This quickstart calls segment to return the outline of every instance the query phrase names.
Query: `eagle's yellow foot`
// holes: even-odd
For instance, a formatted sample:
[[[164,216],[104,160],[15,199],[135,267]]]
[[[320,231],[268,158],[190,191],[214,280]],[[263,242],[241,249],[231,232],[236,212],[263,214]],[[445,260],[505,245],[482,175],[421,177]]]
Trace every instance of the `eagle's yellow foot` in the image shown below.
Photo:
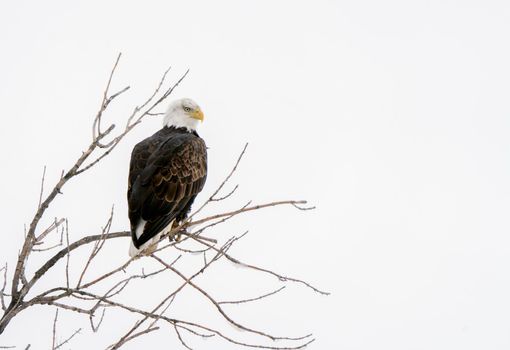
[[[169,235],[169,240],[171,241],[180,242],[181,240],[182,233],[187,231],[184,229],[182,229],[178,231],[173,233],[172,235]],[[174,221],[171,229],[173,231],[178,227],[180,226],[180,223],[178,223]]]

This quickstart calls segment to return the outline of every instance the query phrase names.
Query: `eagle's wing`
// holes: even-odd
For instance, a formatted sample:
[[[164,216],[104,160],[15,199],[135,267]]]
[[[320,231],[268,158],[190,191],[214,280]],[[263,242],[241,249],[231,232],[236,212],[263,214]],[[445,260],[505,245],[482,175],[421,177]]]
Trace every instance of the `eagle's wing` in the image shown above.
[[[133,184],[143,170],[146,166],[149,158],[164,140],[160,137],[156,137],[157,134],[138,143],[133,149],[131,156],[128,181],[128,189],[127,193],[128,203],[129,203],[131,196]]]
[[[161,142],[140,147],[140,151],[134,148],[131,162],[128,192],[129,215],[131,223],[132,238],[137,248],[156,235],[178,216],[182,219],[189,209],[192,202],[205,184],[207,168],[207,159],[206,146],[202,139],[191,133],[175,135]],[[135,230],[140,219],[147,221],[140,237],[136,237]],[[150,152],[151,145],[156,148]]]

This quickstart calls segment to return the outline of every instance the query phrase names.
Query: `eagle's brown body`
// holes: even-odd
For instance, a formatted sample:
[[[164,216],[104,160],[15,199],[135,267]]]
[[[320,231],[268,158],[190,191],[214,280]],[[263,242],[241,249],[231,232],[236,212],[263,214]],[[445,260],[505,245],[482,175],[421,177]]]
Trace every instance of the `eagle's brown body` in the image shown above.
[[[186,217],[196,196],[202,189],[206,181],[207,167],[207,153],[205,144],[195,131],[189,131],[185,128],[165,127],[153,135],[137,144],[132,151],[127,194],[133,244],[138,249],[145,243],[165,229],[173,220],[179,222]]]

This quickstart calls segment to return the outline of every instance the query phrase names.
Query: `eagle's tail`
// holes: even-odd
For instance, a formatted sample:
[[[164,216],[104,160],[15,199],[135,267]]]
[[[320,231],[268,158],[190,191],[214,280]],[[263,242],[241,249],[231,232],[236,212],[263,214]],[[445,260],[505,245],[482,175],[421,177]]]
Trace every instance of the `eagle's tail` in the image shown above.
[[[131,240],[129,250],[129,256],[132,258],[136,257],[139,254],[140,250],[135,247],[133,242]]]
[[[158,243],[161,237],[161,235],[171,228],[173,221],[173,219],[168,226],[153,237],[143,244],[137,249],[131,239],[129,250],[129,255],[133,258],[137,256],[144,255],[149,255],[153,253],[157,249]],[[136,236],[139,237],[142,235],[146,222],[143,218],[138,225],[135,232]]]
[[[134,258],[135,257],[141,255],[149,255],[153,253],[157,248],[161,235],[161,232],[155,236],[142,245],[141,244],[140,248],[136,248],[132,240],[130,243],[129,252],[130,257]]]

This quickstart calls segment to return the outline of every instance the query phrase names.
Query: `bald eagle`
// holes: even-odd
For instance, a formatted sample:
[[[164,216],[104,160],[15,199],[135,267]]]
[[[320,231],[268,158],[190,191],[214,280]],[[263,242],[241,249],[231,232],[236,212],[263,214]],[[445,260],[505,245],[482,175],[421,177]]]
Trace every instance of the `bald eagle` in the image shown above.
[[[131,257],[137,256],[141,252],[148,255],[153,252],[160,237],[187,217],[195,198],[205,184],[207,172],[207,153],[205,144],[196,131],[199,122],[203,121],[203,113],[199,106],[191,99],[181,99],[171,103],[165,115],[162,129],[139,143],[133,148],[130,164],[127,193],[132,242],[129,251]]]

